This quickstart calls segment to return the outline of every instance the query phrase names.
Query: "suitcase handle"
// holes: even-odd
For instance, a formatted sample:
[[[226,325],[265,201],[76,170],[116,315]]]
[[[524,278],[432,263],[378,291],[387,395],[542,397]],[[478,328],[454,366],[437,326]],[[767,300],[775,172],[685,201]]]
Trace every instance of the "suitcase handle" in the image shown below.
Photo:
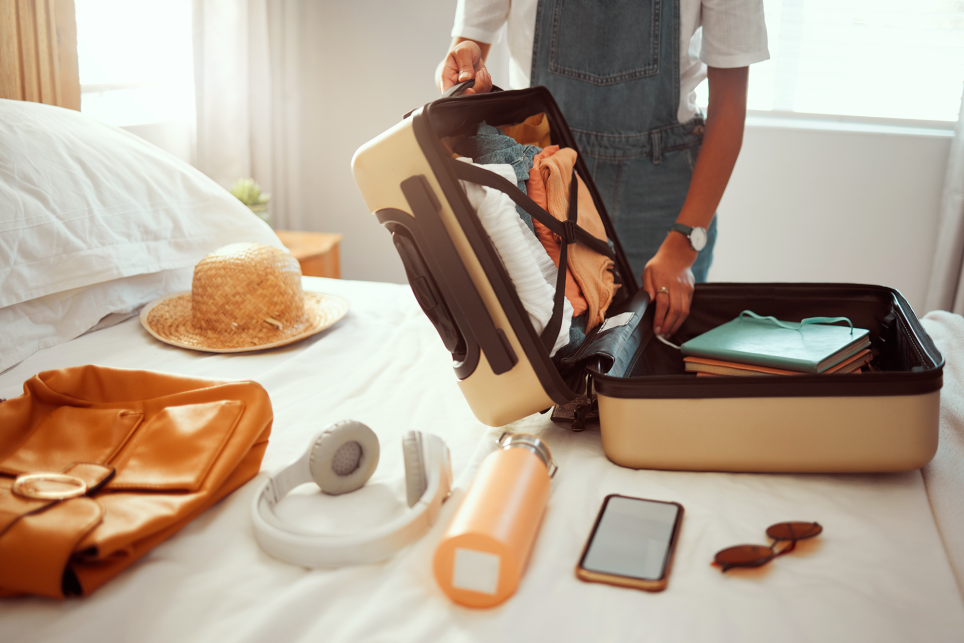
[[[472,79],[454,85],[444,92],[439,98],[447,98],[461,95],[468,89],[474,86],[476,80]]]
[[[454,85],[444,92],[439,98],[447,98],[461,95],[468,89],[474,86],[475,82],[475,79],[471,79]],[[501,92],[505,90],[495,85],[493,85],[490,93]]]
[[[437,100],[447,98],[460,96],[468,89],[474,86],[475,80],[471,79],[454,85],[444,92]],[[505,90],[495,85],[493,85],[490,93],[501,92]],[[403,115],[403,120],[408,118],[419,108],[416,108]]]

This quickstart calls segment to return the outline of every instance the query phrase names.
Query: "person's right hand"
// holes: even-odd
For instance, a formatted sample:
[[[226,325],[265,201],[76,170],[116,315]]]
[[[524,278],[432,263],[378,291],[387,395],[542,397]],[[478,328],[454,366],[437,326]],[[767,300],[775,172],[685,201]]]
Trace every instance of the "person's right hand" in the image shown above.
[[[491,76],[485,66],[483,53],[478,43],[470,40],[465,40],[454,45],[437,69],[436,82],[439,92],[443,93],[454,85],[475,78],[475,85],[463,93],[467,95],[490,92],[492,86]]]

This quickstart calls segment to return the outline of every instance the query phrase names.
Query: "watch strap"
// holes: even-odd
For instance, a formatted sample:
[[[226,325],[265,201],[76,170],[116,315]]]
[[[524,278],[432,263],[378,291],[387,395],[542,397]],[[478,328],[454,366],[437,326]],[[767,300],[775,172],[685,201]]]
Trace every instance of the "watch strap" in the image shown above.
[[[684,235],[688,240],[691,249],[697,252],[701,251],[706,246],[706,230],[700,227],[693,227],[680,223],[674,223],[671,227],[671,231],[677,231]],[[699,232],[699,234],[694,233]]]

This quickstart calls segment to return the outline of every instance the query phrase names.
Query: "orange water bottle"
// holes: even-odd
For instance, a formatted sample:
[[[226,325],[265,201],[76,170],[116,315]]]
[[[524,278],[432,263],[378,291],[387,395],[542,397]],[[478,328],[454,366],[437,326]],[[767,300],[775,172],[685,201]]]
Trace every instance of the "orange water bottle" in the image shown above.
[[[546,443],[538,437],[527,434],[503,434],[498,443],[500,448],[484,459],[466,495],[436,549],[434,560],[434,574],[443,591],[455,602],[470,607],[492,607],[502,602],[516,591],[527,563],[545,511],[550,491],[550,482],[557,468]]]

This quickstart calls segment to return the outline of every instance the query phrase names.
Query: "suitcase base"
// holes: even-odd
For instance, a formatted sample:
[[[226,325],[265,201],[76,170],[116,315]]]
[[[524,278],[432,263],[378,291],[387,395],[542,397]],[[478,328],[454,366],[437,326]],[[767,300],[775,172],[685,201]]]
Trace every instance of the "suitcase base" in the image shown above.
[[[938,444],[940,390],[920,395],[881,397],[670,399],[626,399],[597,395],[604,452],[611,461],[624,467],[672,470],[744,472],[897,472],[921,468],[935,455]]]

